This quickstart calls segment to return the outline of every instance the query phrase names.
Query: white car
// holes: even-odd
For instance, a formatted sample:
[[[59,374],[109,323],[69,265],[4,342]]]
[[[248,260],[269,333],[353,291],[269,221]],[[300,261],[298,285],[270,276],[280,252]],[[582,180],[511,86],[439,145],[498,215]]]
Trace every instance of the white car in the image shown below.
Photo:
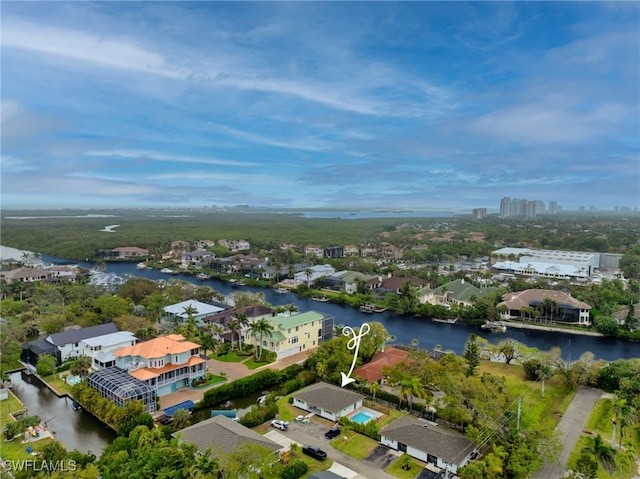
[[[283,421],[279,420],[273,420],[271,423],[272,426],[276,428],[284,431],[288,429],[288,422]]]

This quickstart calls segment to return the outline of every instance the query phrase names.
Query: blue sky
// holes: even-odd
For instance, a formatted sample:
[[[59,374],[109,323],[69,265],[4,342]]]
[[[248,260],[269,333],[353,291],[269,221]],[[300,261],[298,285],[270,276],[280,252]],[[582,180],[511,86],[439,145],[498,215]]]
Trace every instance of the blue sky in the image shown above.
[[[238,205],[289,207],[403,208],[466,211],[478,206],[496,210],[502,196],[557,201],[565,209],[640,205],[640,4],[636,2],[475,2],[348,2],[43,2],[2,2],[2,85],[2,207],[186,207]]]

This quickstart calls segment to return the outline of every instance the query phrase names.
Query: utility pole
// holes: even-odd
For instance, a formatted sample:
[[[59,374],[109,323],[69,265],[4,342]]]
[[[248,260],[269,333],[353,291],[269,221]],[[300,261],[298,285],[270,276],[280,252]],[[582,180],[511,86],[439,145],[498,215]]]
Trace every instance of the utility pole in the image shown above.
[[[516,430],[519,431],[520,426],[521,408],[522,401],[522,397],[520,394],[518,401],[517,417],[517,421]]]

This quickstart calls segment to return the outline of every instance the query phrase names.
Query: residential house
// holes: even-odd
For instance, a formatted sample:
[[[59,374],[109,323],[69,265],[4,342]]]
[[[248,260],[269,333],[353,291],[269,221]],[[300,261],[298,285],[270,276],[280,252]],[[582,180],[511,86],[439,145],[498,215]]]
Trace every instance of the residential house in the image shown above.
[[[631,329],[640,329],[640,302],[632,305],[633,309],[630,314],[630,306],[622,306],[612,314],[617,323],[622,326],[631,318],[632,322],[636,326]]]
[[[344,247],[339,246],[335,246],[333,247],[329,247],[324,249],[324,257],[331,258],[342,258],[345,256]]]
[[[209,453],[214,457],[227,453],[232,453],[240,446],[244,444],[254,444],[275,452],[281,450],[283,446],[223,415],[218,415],[180,430],[171,434],[181,442],[193,443],[201,454]]]
[[[454,474],[477,454],[474,444],[462,434],[438,426],[428,422],[419,420],[410,416],[402,416],[380,430],[381,444],[409,455],[417,459],[434,465],[442,469]]]
[[[245,240],[231,240],[221,239],[217,241],[219,245],[224,247],[231,252],[245,251],[250,249],[250,243]]]
[[[118,367],[113,366],[101,369],[90,374],[87,378],[87,385],[97,390],[100,395],[105,398],[114,401],[118,406],[123,406],[130,401],[139,400],[143,402],[146,412],[151,413],[156,412],[157,395],[154,389],[146,383],[128,374],[128,372]]]
[[[20,282],[27,283],[50,280],[52,277],[51,271],[39,268],[26,268],[23,267],[19,268],[0,272],[0,276],[8,283],[13,282]]]
[[[376,256],[378,253],[378,249],[375,247],[368,245],[360,248],[360,256],[365,257],[372,256]]]
[[[95,370],[113,366],[115,365],[115,358],[112,353],[112,351],[128,346],[136,345],[137,339],[134,334],[128,331],[118,331],[118,332],[81,340],[79,347],[83,355],[91,358],[92,362],[91,367]]]
[[[529,289],[524,291],[508,293],[502,296],[503,301],[496,306],[499,310],[504,305],[509,310],[502,314],[503,319],[516,318],[527,319],[528,314],[527,307],[539,311],[544,309],[545,300],[551,300],[553,305],[553,310],[541,312],[549,321],[575,323],[585,326],[591,326],[590,310],[592,306],[574,298],[567,292],[553,290],[533,289]]]
[[[372,277],[356,271],[339,271],[330,276],[322,277],[317,280],[316,284],[319,288],[324,289],[341,292],[345,292],[348,294],[353,294],[357,293],[359,283],[365,284]]]
[[[52,265],[48,270],[51,275],[50,277],[51,281],[62,282],[60,281],[74,282],[80,273],[80,268],[76,265]]]
[[[329,264],[323,265],[315,265],[305,269],[305,270],[294,273],[294,280],[299,281],[305,284],[314,284],[317,279],[326,276],[330,276],[335,273],[335,269]],[[310,276],[307,275],[307,269],[309,270]]]
[[[201,302],[196,300],[187,300],[182,302],[167,306],[164,309],[166,319],[176,323],[184,323],[190,318],[187,312],[191,307],[193,310],[193,317],[198,324],[198,325],[202,325],[205,318],[224,310],[223,307]]]
[[[402,259],[404,252],[403,248],[397,246],[390,243],[385,242],[381,244],[381,253],[383,257],[389,258],[397,260]]]
[[[194,380],[202,378],[206,373],[206,360],[199,355],[200,345],[186,340],[181,334],[170,334],[113,351],[116,361],[116,366],[127,371],[132,376],[146,383],[160,396],[175,392],[181,388],[190,386]]]
[[[136,247],[119,247],[111,250],[111,256],[120,259],[128,259],[135,258],[144,257],[149,255],[149,250],[147,249]]]
[[[315,244],[309,244],[311,245],[306,245],[304,248],[304,254],[310,257],[323,258],[324,254],[324,249],[322,246]]]
[[[340,417],[345,416],[359,408],[363,405],[364,396],[348,389],[343,388],[324,382],[320,382],[309,386],[299,391],[292,394],[293,401],[293,405],[304,410],[332,421],[338,421]]]
[[[81,342],[88,339],[111,334],[118,332],[117,327],[112,323],[95,326],[86,328],[70,328],[63,332],[52,334],[41,340],[32,341],[23,344],[21,358],[25,362],[36,366],[38,357],[42,354],[50,354],[56,357],[58,365],[69,359],[85,355],[84,346]]]
[[[334,318],[330,315],[313,311],[303,313],[288,315],[280,315],[267,318],[275,328],[271,333],[260,338],[246,335],[245,342],[257,346],[261,339],[263,348],[276,353],[278,360],[301,352],[316,348],[322,342],[331,339],[333,335]]]
[[[208,266],[215,257],[213,253],[203,249],[199,249],[189,252],[183,252],[181,258],[181,267],[184,268],[194,267],[199,268],[204,266]]]
[[[398,349],[393,347],[389,347],[382,351],[378,351],[369,362],[357,368],[353,372],[353,377],[362,379],[368,384],[381,383],[383,379],[383,369],[386,367],[391,367],[396,366],[406,360],[409,354],[409,351]]]
[[[366,285],[367,288],[373,291],[378,295],[383,295],[390,292],[391,293],[400,294],[405,283],[409,282],[412,286],[419,287],[423,287],[431,284],[427,281],[419,278],[392,276],[390,275],[386,277],[382,276],[378,276],[368,279]]]
[[[443,306],[448,309],[453,305],[473,306],[473,298],[479,298],[495,291],[495,288],[485,288],[481,289],[470,283],[464,279],[457,279],[434,289],[424,288],[419,291],[419,299],[422,304],[427,303]]]

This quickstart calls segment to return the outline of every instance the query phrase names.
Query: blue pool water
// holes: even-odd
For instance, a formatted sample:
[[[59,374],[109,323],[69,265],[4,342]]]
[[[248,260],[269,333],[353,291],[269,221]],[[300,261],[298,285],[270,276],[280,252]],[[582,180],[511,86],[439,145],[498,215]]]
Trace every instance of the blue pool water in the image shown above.
[[[362,411],[354,415],[349,418],[351,420],[358,423],[363,424],[369,421],[374,418],[374,416],[366,412]]]

